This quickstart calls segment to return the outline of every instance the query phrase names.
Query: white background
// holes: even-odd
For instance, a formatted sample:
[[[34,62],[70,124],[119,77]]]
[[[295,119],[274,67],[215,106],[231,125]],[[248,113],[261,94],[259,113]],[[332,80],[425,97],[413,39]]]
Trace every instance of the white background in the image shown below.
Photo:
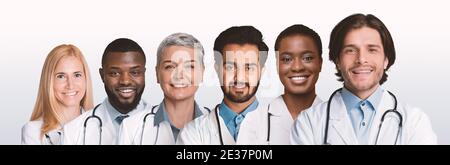
[[[213,62],[212,49],[214,40],[220,32],[231,26],[240,25],[252,25],[261,30],[271,51],[267,63],[266,71],[262,79],[258,97],[264,102],[282,93],[282,87],[279,81],[275,66],[273,48],[276,37],[283,29],[293,24],[304,24],[317,31],[322,39],[324,50],[323,56],[324,60],[322,71],[317,86],[318,95],[325,101],[333,90],[342,85],[336,81],[334,65],[328,61],[328,41],[331,30],[340,20],[353,13],[372,13],[384,22],[393,36],[397,53],[397,60],[389,73],[389,79],[384,86],[396,94],[399,100],[422,108],[430,117],[440,144],[450,144],[450,112],[448,106],[450,85],[450,56],[450,28],[448,4],[443,1],[426,0],[428,1],[356,0],[323,1],[315,0],[295,0],[291,1],[277,0],[267,2],[235,0],[227,0],[222,2],[193,0],[185,1],[162,0],[158,2],[151,0],[79,0],[75,1],[59,0],[1,0],[0,5],[0,85],[1,89],[0,102],[0,144],[20,144],[21,126],[28,121],[35,103],[41,70],[46,56],[51,49],[59,44],[70,43],[79,47],[85,55],[89,65],[93,80],[95,103],[101,102],[106,95],[98,73],[104,48],[113,40],[120,37],[128,37],[138,42],[147,54],[147,62],[146,87],[143,98],[153,104],[159,103],[162,98],[162,92],[156,83],[154,70],[157,47],[163,38],[174,32],[184,32],[192,34],[202,42],[206,50],[204,83],[197,93],[197,99],[200,104],[211,107],[220,101],[222,96],[216,75],[212,66]]]

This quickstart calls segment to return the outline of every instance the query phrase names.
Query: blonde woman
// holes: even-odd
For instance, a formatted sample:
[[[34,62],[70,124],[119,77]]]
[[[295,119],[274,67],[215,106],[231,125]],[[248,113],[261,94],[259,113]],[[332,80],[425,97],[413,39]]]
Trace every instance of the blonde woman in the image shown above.
[[[80,50],[76,47],[72,45],[61,45],[56,47],[48,54],[42,70],[38,94],[33,112],[30,121],[23,126],[22,131],[22,144],[60,144],[60,140],[62,136],[62,126],[78,116],[85,111],[93,108],[92,84],[87,64]]]

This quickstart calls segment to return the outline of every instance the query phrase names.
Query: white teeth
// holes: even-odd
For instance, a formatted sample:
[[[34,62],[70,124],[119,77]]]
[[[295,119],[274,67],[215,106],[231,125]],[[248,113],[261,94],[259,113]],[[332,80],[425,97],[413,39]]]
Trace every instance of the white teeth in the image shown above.
[[[131,89],[123,89],[125,90],[120,90],[120,92],[125,93],[129,93],[134,91]]]
[[[179,88],[183,88],[189,86],[186,84],[173,84],[174,87]]]
[[[77,94],[77,92],[67,92],[69,93],[65,93],[65,95],[69,96],[73,96]]]
[[[357,70],[355,71],[354,72],[354,73],[359,74],[363,74],[373,72],[370,70]]]
[[[291,77],[291,79],[295,81],[300,80],[304,80],[307,78],[305,77]]]

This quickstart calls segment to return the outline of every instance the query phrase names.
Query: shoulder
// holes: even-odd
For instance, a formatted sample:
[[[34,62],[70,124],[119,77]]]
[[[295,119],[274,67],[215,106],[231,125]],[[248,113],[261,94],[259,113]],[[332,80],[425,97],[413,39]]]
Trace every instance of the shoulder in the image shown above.
[[[42,120],[36,120],[34,121],[30,121],[25,124],[22,128],[22,138],[21,143],[24,144],[40,144],[40,142],[41,136],[40,138],[41,132],[41,128],[43,123]]]
[[[39,133],[41,129],[43,122],[42,120],[33,120],[35,121],[30,121],[25,124],[22,128],[22,134],[35,133]]]

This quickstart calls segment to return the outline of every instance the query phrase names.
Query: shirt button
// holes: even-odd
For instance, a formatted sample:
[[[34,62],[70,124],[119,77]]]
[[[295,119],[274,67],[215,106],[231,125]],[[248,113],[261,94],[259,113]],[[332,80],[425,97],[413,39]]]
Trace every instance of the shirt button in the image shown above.
[[[364,122],[362,122],[362,126],[365,126],[366,123]]]
[[[364,102],[360,105],[365,106],[365,102]]]

